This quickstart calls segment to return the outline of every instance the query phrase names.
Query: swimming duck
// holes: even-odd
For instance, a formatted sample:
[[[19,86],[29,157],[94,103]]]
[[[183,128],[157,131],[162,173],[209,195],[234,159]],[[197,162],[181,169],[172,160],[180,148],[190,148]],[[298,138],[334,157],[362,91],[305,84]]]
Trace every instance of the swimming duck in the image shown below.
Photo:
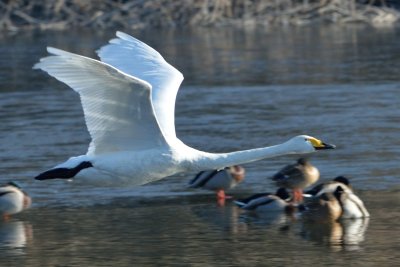
[[[14,182],[10,182],[5,185],[0,186],[0,213],[6,221],[10,215],[18,213],[27,208],[31,205],[31,199],[26,192],[22,190],[18,184]]]
[[[285,188],[279,188],[275,194],[269,193],[260,193],[256,194],[244,199],[240,199],[233,202],[237,205],[237,206],[245,210],[258,211],[266,211],[270,212],[277,211],[288,211],[293,209],[292,205],[287,201],[291,198],[289,194]]]
[[[304,213],[306,217],[311,218],[318,221],[329,220],[348,219],[365,218],[370,216],[361,199],[352,192],[344,189],[343,187],[339,185],[334,192],[322,192],[309,200],[306,204],[306,210]]]
[[[125,33],[117,32],[117,37],[97,51],[100,60],[90,58],[51,47],[46,48],[51,55],[41,59],[33,68],[40,69],[69,86],[79,94],[87,128],[92,138],[86,154],[74,157],[36,176],[37,180],[77,178],[84,182],[101,185],[119,184],[138,185],[158,180],[178,173],[218,169],[288,154],[303,154],[325,149],[334,149],[334,145],[327,144],[316,138],[306,135],[299,135],[281,144],[272,146],[226,153],[208,153],[187,146],[176,136],[174,120],[176,96],[184,75],[171,65],[155,50],[146,44]]]
[[[234,166],[228,167],[221,170],[203,171],[198,173],[189,183],[189,188],[201,188],[211,190],[217,192],[217,199],[226,199],[225,191],[231,189],[244,180],[245,176],[245,170],[242,166],[235,165]]]
[[[315,197],[310,199],[306,204],[305,210],[302,214],[302,217],[308,221],[317,222],[332,222],[336,221],[341,217],[342,213],[342,208],[339,202],[340,193],[336,190],[335,192],[325,192]]]
[[[331,181],[324,183],[318,185],[313,188],[305,193],[308,195],[316,197],[324,193],[334,193],[335,191],[339,198],[338,199],[343,211],[341,218],[365,218],[370,216],[362,200],[353,192],[349,179],[344,176],[339,176]]]
[[[342,186],[338,186],[335,192],[336,194],[342,209],[342,213],[341,218],[345,219],[349,219],[364,218],[370,217],[370,215],[365,206],[362,200],[355,194],[351,191],[347,190],[343,187]]]
[[[295,164],[291,164],[286,166],[276,173],[271,179],[276,182],[277,186],[292,189],[293,191],[293,203],[301,203],[303,200],[303,195],[302,190],[307,187],[315,183],[319,178],[320,174],[318,169],[314,166],[305,158],[299,158]]]

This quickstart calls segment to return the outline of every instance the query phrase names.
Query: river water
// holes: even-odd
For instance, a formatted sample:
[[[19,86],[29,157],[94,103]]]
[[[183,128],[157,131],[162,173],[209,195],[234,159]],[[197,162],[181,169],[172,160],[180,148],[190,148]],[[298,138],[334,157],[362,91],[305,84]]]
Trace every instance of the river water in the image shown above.
[[[144,186],[132,188],[98,188],[65,181],[34,181],[33,176],[73,156],[85,153],[89,142],[78,95],[69,88],[37,70],[32,70],[33,64],[46,55],[45,46],[52,46],[93,57],[94,51],[114,36],[114,32],[61,32],[3,34],[0,38],[0,143],[1,184],[12,180],[19,182],[33,198],[33,207],[5,222],[0,222],[0,266],[287,266],[308,264],[318,266],[399,266],[400,234],[400,137],[400,30],[389,28],[374,29],[358,26],[344,27],[325,27],[274,29],[204,29],[188,31],[127,31],[132,35],[150,44],[183,73],[185,78],[177,97],[176,110],[177,135],[188,145],[204,151],[225,152],[277,144],[299,134],[308,134],[338,145],[336,150],[319,152],[309,156],[311,162],[319,168],[322,182],[340,175],[347,175],[372,215],[369,220],[349,220],[330,224],[310,225],[297,218],[290,218],[282,215],[248,214],[240,211],[229,201],[223,206],[217,206],[212,192],[187,189],[187,184],[195,173],[181,174]],[[275,187],[267,178],[283,166],[296,160],[297,156],[282,156],[245,165],[247,173],[245,181],[229,193],[235,197],[266,191],[275,191]]]

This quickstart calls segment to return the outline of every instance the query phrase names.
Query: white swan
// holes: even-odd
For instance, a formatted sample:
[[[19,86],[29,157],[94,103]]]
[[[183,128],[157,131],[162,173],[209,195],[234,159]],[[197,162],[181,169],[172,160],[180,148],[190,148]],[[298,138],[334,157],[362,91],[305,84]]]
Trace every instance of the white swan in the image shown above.
[[[71,158],[65,162],[37,176],[38,180],[75,177],[80,180],[110,184],[117,183],[124,183],[135,185],[151,182],[180,172],[216,169],[242,164],[266,158],[288,154],[313,152],[319,149],[329,149],[335,146],[326,144],[316,138],[305,135],[297,136],[282,144],[274,146],[228,153],[211,154],[187,146],[175,136],[174,109],[177,92],[183,78],[182,74],[166,62],[159,53],[144,43],[122,32],[117,32],[117,38],[112,40],[98,51],[101,61],[96,60],[50,47],[46,50],[53,55],[43,58],[33,68],[41,69],[66,84],[79,93],[87,126],[92,139],[86,155]]]

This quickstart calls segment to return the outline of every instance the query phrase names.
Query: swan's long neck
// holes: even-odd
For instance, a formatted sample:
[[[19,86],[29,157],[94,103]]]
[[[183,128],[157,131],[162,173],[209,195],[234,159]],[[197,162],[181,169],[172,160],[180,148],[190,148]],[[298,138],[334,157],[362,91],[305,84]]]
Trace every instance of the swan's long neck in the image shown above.
[[[215,154],[203,152],[202,156],[197,159],[195,164],[202,170],[211,169],[217,169],[229,166],[237,165],[251,162],[271,157],[294,153],[294,151],[288,150],[288,146],[284,143],[282,144],[269,147],[259,148],[234,152],[228,153],[221,153]]]

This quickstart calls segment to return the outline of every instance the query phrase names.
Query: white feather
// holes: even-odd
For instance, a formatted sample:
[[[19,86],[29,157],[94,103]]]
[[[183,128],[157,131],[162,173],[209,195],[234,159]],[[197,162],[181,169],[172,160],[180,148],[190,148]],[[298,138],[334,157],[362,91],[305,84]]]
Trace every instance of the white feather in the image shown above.
[[[365,207],[363,202],[358,196],[351,192],[344,192],[341,198],[340,198],[343,211],[342,218],[348,219],[363,218],[370,217],[369,213]]]
[[[130,76],[107,64],[88,58],[53,48],[48,48],[48,52],[57,55],[44,58],[34,66],[48,72],[52,76],[65,83],[79,93],[85,117],[86,124],[92,139],[87,155],[132,150],[148,149],[165,146],[165,140],[161,132],[154,114],[150,99],[151,85],[135,77]]]
[[[171,65],[167,63],[161,55],[155,50],[146,44],[122,32],[117,32],[117,38],[110,40],[110,43],[100,48],[97,52],[102,62],[107,63],[128,74],[139,78],[148,82],[153,88],[151,95],[154,109],[164,135],[167,138],[176,138],[174,119],[175,102],[177,93],[180,85],[183,80],[183,75]]]

